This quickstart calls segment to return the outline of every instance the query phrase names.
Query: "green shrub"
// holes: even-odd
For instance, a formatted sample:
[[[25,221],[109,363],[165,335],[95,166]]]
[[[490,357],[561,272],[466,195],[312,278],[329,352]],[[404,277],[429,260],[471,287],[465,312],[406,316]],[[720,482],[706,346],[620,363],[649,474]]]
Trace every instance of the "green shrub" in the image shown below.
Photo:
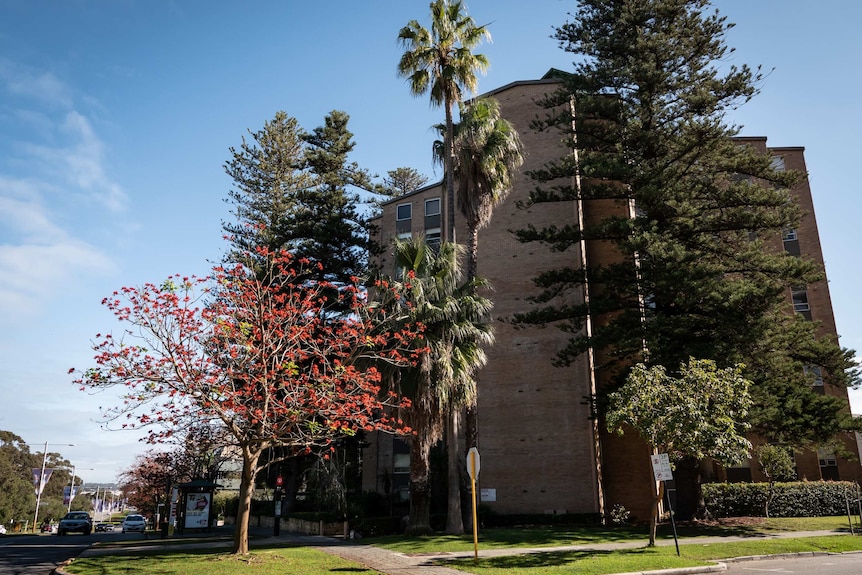
[[[397,534],[401,532],[402,517],[362,517],[350,520],[350,528],[358,533],[363,537],[373,537]]]
[[[212,509],[220,516],[229,517],[236,517],[238,506],[238,494],[227,492],[216,492],[213,497]]]
[[[770,517],[809,517],[841,515],[846,513],[846,500],[853,501],[859,497],[857,484],[850,482],[816,481],[818,482],[788,482],[775,484],[775,496],[770,506]],[[702,485],[707,510],[713,517],[764,516],[769,487],[768,483],[711,483]]]
[[[359,494],[353,494],[347,499],[348,513],[349,518],[366,517],[378,517],[388,515],[388,503],[385,495],[371,491],[367,491]]]

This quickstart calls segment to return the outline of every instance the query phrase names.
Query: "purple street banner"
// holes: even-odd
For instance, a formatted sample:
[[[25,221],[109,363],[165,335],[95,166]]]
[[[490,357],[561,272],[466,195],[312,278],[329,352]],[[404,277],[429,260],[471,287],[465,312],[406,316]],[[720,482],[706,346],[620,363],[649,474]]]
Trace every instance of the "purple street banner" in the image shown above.
[[[40,481],[40,477],[42,472],[41,468],[32,468],[32,478],[36,496],[40,496],[53,471],[53,468],[48,468],[44,469],[45,474]]]
[[[79,490],[76,485],[75,489],[70,486],[64,486],[64,494],[63,505],[68,506],[77,494]]]

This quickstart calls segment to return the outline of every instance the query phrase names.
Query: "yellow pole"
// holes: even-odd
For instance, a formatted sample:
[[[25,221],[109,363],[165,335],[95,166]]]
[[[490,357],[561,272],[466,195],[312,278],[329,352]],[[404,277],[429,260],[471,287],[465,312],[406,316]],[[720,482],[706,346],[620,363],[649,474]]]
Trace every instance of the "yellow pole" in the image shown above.
[[[473,528],[474,548],[474,562],[478,562],[478,528],[477,509],[476,486],[476,475],[475,452],[471,452],[470,454],[471,474],[470,472],[471,479]]]

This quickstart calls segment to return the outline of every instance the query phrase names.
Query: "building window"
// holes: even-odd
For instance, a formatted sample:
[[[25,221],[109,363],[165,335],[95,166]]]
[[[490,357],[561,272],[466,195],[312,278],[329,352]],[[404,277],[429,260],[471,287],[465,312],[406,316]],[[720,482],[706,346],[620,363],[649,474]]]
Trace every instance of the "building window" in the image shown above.
[[[752,477],[750,465],[750,460],[746,460],[741,464],[725,468],[727,481],[729,483],[741,483],[743,482],[748,483],[752,482]]]
[[[425,201],[425,216],[431,216],[440,215],[440,198],[436,198],[434,199],[429,199]]]
[[[412,204],[401,204],[397,206],[397,213],[396,220],[399,221],[410,220],[412,217]]]
[[[810,310],[807,292],[807,289],[803,287],[791,288],[791,293],[794,310],[796,312],[806,312]]]
[[[410,454],[395,453],[394,456],[393,469],[393,473],[398,474],[409,474],[410,470]]]
[[[426,244],[433,249],[435,253],[439,253],[439,251],[441,240],[441,232],[440,228],[430,230],[426,230],[425,237]]]
[[[822,368],[820,366],[812,365],[807,365],[803,367],[805,373],[812,381],[812,386],[818,387],[822,387],[824,383],[822,372]]]
[[[801,256],[797,231],[794,229],[785,229],[782,233],[783,246],[785,251],[789,254],[797,257]]]
[[[771,166],[773,170],[780,171],[785,171],[785,164],[783,156],[773,156],[771,162]]]
[[[833,452],[822,449],[817,450],[822,479],[832,481],[839,481],[839,475],[836,456]]]

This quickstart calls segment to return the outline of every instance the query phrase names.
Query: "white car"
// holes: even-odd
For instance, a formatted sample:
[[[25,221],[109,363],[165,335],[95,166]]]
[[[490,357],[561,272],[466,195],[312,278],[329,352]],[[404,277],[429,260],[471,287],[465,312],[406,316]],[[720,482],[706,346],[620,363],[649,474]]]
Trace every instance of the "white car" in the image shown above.
[[[133,532],[137,532],[144,533],[146,529],[146,519],[140,515],[127,515],[122,522],[121,529],[122,527],[122,533]]]
[[[4,525],[2,524],[0,524],[0,535],[5,535],[6,533],[6,529]]]

